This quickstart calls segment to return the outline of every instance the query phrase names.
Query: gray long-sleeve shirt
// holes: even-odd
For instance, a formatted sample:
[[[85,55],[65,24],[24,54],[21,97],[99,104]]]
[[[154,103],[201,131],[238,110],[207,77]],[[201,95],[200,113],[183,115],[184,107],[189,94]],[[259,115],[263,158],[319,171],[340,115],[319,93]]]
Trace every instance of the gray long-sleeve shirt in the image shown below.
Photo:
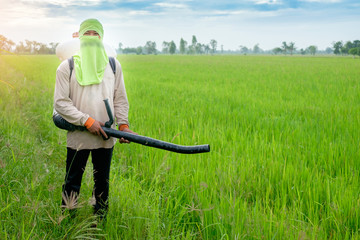
[[[79,85],[76,79],[75,67],[69,81],[70,71],[68,61],[64,60],[59,66],[56,73],[56,80],[54,98],[54,108],[64,119],[73,124],[83,126],[89,117],[104,123],[109,120],[103,99],[108,99],[112,111],[115,116],[117,125],[128,124],[128,112],[129,108],[122,71],[120,63],[116,60],[116,74],[114,75],[112,70],[110,64],[107,65],[102,82],[99,84],[84,86]],[[109,148],[113,147],[116,141],[115,137],[105,141],[99,136],[94,135],[87,131],[69,131],[67,135],[67,147],[77,150],[86,149]],[[112,127],[116,127],[114,122]]]

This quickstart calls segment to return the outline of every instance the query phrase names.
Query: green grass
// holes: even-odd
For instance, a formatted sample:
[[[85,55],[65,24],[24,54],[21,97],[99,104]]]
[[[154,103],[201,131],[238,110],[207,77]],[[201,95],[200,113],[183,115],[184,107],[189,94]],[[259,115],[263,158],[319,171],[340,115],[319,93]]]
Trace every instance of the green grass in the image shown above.
[[[89,227],[94,220],[88,203],[92,190],[92,166],[89,160],[81,191],[82,207],[74,220],[60,212],[61,188],[65,172],[66,133],[54,126],[51,120],[55,71],[60,62],[53,56],[0,56],[0,239],[47,239],[80,238],[123,239],[359,239],[360,222],[360,176],[360,61],[351,58],[319,57],[253,56],[118,56],[123,68],[130,107],[129,119],[133,130],[143,135],[183,145],[211,144],[211,153],[192,155],[183,155],[137,145],[116,145],[112,163],[110,183],[110,210],[107,221],[96,228]]]

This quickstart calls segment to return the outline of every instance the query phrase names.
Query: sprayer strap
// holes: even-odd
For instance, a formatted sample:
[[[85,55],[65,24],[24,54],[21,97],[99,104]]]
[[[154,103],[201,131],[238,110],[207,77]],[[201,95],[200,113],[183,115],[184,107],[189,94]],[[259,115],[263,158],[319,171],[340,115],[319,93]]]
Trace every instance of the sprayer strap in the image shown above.
[[[72,72],[74,68],[74,61],[73,56],[70,58],[68,58],[68,62],[70,70],[69,78],[69,82],[70,81],[72,74]],[[116,72],[116,65],[115,58],[113,57],[109,57],[109,62],[112,69],[114,76]]]
[[[109,57],[109,62],[111,67],[114,74],[115,76],[116,70],[116,63],[114,57]]]
[[[69,78],[69,82],[70,81],[72,74],[73,69],[74,67],[74,63],[73,56],[70,58],[68,58],[68,62],[70,70]]]

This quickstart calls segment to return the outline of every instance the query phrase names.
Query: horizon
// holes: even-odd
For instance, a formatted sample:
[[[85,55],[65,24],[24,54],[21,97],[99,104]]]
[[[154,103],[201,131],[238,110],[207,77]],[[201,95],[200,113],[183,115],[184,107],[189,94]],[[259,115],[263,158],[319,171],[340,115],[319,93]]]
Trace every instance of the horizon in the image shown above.
[[[360,38],[358,33],[353,29],[360,25],[359,11],[360,3],[355,0],[292,0],[288,1],[266,0],[249,0],[238,2],[226,0],[221,2],[211,0],[206,2],[186,0],[174,1],[143,1],[139,0],[113,1],[90,0],[86,1],[54,0],[44,2],[39,0],[0,0],[2,7],[0,11],[0,20],[4,23],[0,27],[0,34],[13,41],[17,44],[25,39],[45,43],[56,42],[60,43],[72,40],[72,33],[77,31],[81,22],[88,18],[97,18],[104,26],[104,42],[117,49],[120,42],[126,47],[144,46],[147,41],[155,41],[159,50],[163,41],[174,41],[178,49],[181,37],[190,44],[194,34],[200,44],[208,44],[212,38],[218,42],[217,50],[223,45],[224,51],[237,50],[242,46],[253,48],[257,43],[262,50],[269,50],[281,46],[282,42],[294,42],[297,49],[306,48],[311,45],[317,46],[319,50],[324,50],[328,47],[332,47],[332,41],[353,41]]]

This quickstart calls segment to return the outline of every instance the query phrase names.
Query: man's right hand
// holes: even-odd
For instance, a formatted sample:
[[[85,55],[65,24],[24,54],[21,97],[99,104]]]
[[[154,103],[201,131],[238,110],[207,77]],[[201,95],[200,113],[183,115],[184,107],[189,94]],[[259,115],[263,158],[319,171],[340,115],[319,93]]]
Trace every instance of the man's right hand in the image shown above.
[[[91,125],[92,126],[86,129],[91,133],[95,135],[101,136],[105,136],[103,137],[108,138],[107,134],[105,133],[101,127],[102,126],[104,126],[104,123],[100,122],[96,120],[95,120],[93,124]]]

